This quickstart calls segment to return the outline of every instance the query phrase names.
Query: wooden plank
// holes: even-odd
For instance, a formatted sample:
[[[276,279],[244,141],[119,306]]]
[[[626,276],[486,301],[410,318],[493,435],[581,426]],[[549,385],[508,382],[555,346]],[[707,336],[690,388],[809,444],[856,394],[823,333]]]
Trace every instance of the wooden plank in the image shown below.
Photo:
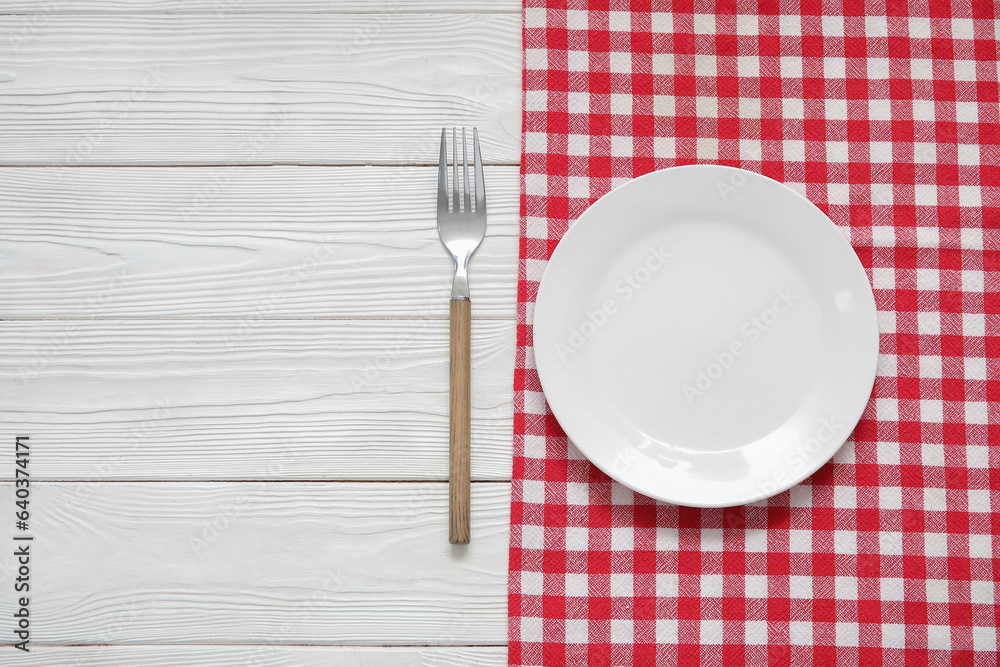
[[[517,165],[520,147],[520,104],[521,22],[519,14],[432,15],[428,14],[259,15],[238,13],[222,18],[214,14],[168,15],[0,16],[0,122],[0,158],[5,165],[382,164],[424,164],[436,162],[441,126],[479,126],[485,162]]]
[[[509,503],[508,483],[473,484],[472,543],[450,546],[447,537],[447,485],[434,483],[36,483],[31,486],[32,577],[31,624],[33,641],[46,644],[154,644],[505,645]],[[0,615],[12,619],[14,595],[0,595]],[[0,495],[12,507],[12,484],[4,483]],[[9,579],[12,563],[4,568]]]
[[[255,646],[147,646],[100,646],[66,647],[35,646],[25,655],[19,655],[11,659],[20,667],[51,667],[55,665],[75,665],[90,667],[176,667],[180,665],[196,665],[200,667],[222,667],[236,665],[251,667],[272,667],[285,666],[306,667],[468,667],[507,667],[507,649],[502,647],[324,647],[259,645]]]
[[[495,13],[521,13],[520,0],[282,0],[278,3],[274,0],[28,0],[0,0],[0,14],[34,14],[40,16],[62,14],[108,13],[196,13],[221,14],[244,13],[470,13],[476,12]]]
[[[255,321],[264,318],[447,318],[453,262],[438,240],[436,221],[436,169],[432,167],[287,167],[133,168],[0,168],[0,267],[0,312],[3,318],[237,318]],[[470,272],[474,317],[513,318],[515,310],[518,230],[518,168],[492,166],[485,171],[490,213],[487,237],[473,259]]]
[[[295,646],[157,646],[140,646],[34,647],[30,653],[16,658],[16,664],[25,667],[50,667],[54,665],[77,665],[89,667],[176,667],[180,665],[197,665],[201,667],[219,667],[237,665],[252,667],[274,667],[283,666],[312,667],[427,667],[507,667],[507,651],[505,647],[315,647]]]
[[[308,479],[313,480],[448,480],[448,321],[265,321],[244,330],[239,321],[129,321],[0,322],[0,402],[4,407],[5,433],[30,436],[35,453],[32,476],[39,479],[124,480]],[[476,320],[473,327],[472,479],[510,479],[515,324],[511,321]],[[0,471],[0,478],[11,479],[13,462]]]

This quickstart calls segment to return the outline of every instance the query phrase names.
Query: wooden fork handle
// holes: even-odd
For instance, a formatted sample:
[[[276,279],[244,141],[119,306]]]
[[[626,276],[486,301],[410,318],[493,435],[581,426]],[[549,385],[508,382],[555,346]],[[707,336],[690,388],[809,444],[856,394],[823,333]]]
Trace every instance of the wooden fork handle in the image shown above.
[[[449,543],[468,543],[470,539],[470,380],[471,304],[468,299],[452,299],[450,303],[450,451],[449,482]]]

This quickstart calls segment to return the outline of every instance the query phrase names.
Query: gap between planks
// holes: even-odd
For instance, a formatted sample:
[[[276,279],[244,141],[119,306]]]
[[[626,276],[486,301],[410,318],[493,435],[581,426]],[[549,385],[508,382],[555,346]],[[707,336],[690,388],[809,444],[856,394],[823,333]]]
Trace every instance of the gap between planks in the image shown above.
[[[293,11],[283,10],[275,12],[253,11],[235,11],[229,12],[207,11],[175,11],[169,10],[151,11],[77,11],[55,12],[34,11],[14,12],[0,12],[0,17],[9,16],[16,17],[29,16],[50,16],[55,15],[69,17],[115,16],[119,17],[136,16],[217,16],[261,16],[287,15],[294,16],[366,16],[407,15],[414,16],[437,15],[459,16],[468,15],[516,15],[522,12],[518,9],[503,10],[484,9],[480,10],[446,11],[439,10],[381,11],[326,11]]]
[[[208,316],[172,317],[145,317],[113,315],[104,317],[97,317],[85,319],[74,317],[28,318],[22,317],[6,317],[0,318],[0,322],[72,322],[76,321],[85,322],[105,321],[156,322],[164,321],[175,322],[206,322],[210,321],[223,322],[227,321],[241,322],[242,318],[228,316],[212,317]],[[334,316],[328,317],[264,318],[268,323],[298,322],[348,322],[355,321],[378,322],[448,322],[450,318],[446,315],[439,317],[408,317],[404,316],[384,317],[366,317],[362,315],[339,317]],[[496,322],[516,322],[518,318],[507,316],[472,316],[473,321]]]
[[[522,12],[521,0],[303,0],[285,0],[278,2],[271,0],[245,0],[222,2],[211,0],[76,0],[71,3],[54,3],[42,4],[34,0],[0,0],[0,15],[14,15],[56,14],[71,16],[110,14],[166,14],[179,13],[223,16],[243,14],[365,15],[382,14],[515,14]]]
[[[124,485],[141,484],[283,484],[291,483],[303,484],[449,484],[448,478],[436,479],[303,479],[292,478],[288,479],[268,478],[186,480],[163,478],[119,479],[64,478],[56,479],[31,479],[32,485],[40,485],[65,483],[82,484],[120,484]],[[473,479],[469,482],[474,485],[487,484],[512,484],[512,478],[503,479]],[[16,478],[0,477],[0,484],[15,483]]]
[[[128,163],[82,163],[71,165],[47,164],[28,164],[6,163],[0,164],[0,169],[79,169],[156,168],[173,169],[232,168],[264,168],[268,167],[341,168],[376,167],[381,169],[406,168],[439,168],[439,163],[414,162],[410,163],[403,162],[397,163],[347,162],[333,163],[307,163],[280,161],[259,163],[176,163],[172,164]],[[521,162],[487,162],[483,164],[489,167],[520,167]]]

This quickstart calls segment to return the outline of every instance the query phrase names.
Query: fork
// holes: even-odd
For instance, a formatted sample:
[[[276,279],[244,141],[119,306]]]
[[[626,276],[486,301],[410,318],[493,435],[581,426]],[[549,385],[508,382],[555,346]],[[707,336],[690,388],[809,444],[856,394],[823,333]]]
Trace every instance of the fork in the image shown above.
[[[468,266],[471,257],[484,238],[487,218],[484,178],[477,130],[473,127],[475,195],[473,208],[470,190],[465,127],[462,131],[462,170],[464,177],[463,197],[459,191],[459,168],[456,129],[452,129],[453,197],[449,203],[446,128],[441,133],[438,179],[437,213],[439,238],[455,260],[455,268],[450,305],[450,360],[449,543],[468,543],[470,539],[470,378],[471,306],[468,279]]]

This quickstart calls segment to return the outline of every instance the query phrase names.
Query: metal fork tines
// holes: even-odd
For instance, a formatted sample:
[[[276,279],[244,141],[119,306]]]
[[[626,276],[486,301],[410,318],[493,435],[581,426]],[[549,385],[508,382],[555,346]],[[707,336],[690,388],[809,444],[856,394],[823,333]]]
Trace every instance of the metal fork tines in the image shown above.
[[[470,191],[468,155],[465,128],[462,128],[462,174],[465,182],[461,193],[460,188],[457,131],[452,129],[452,186],[453,196],[449,202],[448,185],[447,148],[446,130],[442,129],[441,137],[438,182],[438,198],[437,211],[439,236],[455,261],[456,266],[451,299],[469,299],[468,270],[469,260],[484,238],[486,227],[486,202],[483,170],[477,129],[473,127],[474,176],[475,180],[474,195],[475,207]]]
[[[455,266],[450,305],[449,480],[449,542],[466,544],[470,539],[470,473],[471,305],[468,278],[468,266],[471,257],[484,238],[486,226],[486,201],[483,170],[477,131],[473,128],[474,176],[475,180],[474,201],[470,189],[466,132],[462,129],[462,171],[464,186],[460,195],[457,131],[452,130],[452,187],[453,197],[449,200],[446,130],[442,129],[438,181],[438,199],[437,212],[439,237],[454,259]]]

